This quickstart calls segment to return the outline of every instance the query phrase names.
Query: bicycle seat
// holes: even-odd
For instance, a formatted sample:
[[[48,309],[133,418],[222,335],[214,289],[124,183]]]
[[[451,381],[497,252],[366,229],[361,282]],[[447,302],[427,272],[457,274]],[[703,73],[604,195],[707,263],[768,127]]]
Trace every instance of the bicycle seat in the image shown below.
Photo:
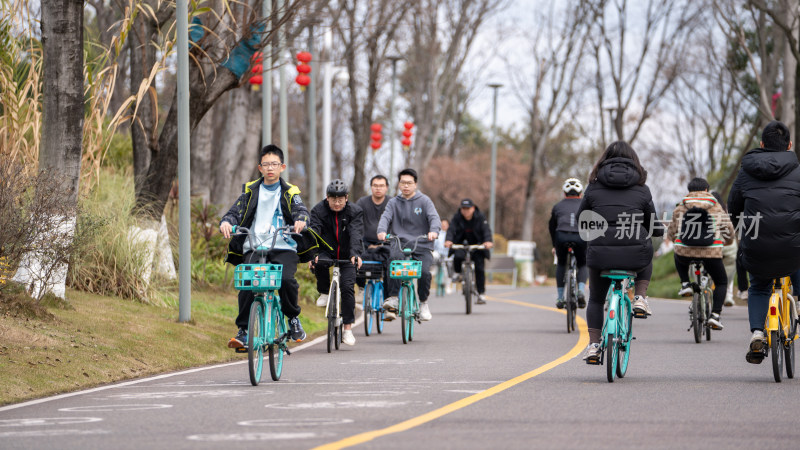
[[[577,243],[572,241],[570,241],[563,244],[568,248],[570,248],[574,249],[577,247]]]
[[[606,270],[601,272],[601,277],[616,279],[635,278],[638,272],[626,270]]]

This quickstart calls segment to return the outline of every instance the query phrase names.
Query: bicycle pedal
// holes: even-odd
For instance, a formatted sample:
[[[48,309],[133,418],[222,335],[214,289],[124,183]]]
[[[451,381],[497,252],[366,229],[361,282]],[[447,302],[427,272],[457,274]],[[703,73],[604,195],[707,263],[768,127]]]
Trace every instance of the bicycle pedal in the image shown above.
[[[586,363],[586,364],[591,365],[601,365],[601,361],[599,357],[594,357],[596,358],[587,358]]]
[[[288,348],[289,347],[284,347],[283,350],[284,351],[286,355],[291,355],[291,353]]]
[[[634,318],[645,319],[649,316],[647,314],[646,312],[642,312],[634,311],[633,314]]]
[[[235,353],[247,353],[248,351],[247,347],[240,347],[235,349]]]

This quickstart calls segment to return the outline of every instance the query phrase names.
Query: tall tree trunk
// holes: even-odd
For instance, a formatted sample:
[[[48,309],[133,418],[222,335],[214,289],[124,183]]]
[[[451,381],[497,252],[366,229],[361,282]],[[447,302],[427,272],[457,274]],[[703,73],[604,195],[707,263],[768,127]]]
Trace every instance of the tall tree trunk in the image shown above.
[[[157,110],[155,85],[151,85],[147,93],[142,97],[140,102],[136,108],[136,114],[132,121],[131,128],[135,190],[138,196],[141,191],[151,160],[158,151],[158,134],[156,116]],[[156,61],[156,49],[152,44],[158,38],[158,27],[148,14],[140,13],[135,18],[130,34],[131,43],[130,48],[130,90],[133,95],[137,95],[141,84],[149,78],[150,72]]]
[[[63,191],[59,193],[67,204],[74,206],[77,202],[80,173],[84,116],[83,55],[83,0],[42,0],[42,7],[43,83],[43,105],[42,138],[39,156],[40,169],[57,171],[63,182]]]

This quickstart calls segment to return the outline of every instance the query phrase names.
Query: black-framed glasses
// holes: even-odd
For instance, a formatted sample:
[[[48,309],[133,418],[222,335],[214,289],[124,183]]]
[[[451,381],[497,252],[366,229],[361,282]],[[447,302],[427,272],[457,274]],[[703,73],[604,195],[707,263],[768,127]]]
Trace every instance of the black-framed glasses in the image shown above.
[[[263,163],[260,163],[260,166],[265,169],[274,169],[278,168],[283,164],[280,162],[267,162]]]
[[[398,184],[402,186],[408,186],[416,184],[416,182],[412,181],[400,181]]]

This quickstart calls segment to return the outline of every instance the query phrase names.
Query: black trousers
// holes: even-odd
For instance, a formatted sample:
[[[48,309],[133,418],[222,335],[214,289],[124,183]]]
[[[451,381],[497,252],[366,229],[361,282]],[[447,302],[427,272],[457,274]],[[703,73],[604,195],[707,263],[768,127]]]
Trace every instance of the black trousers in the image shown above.
[[[712,313],[721,313],[727,291],[728,283],[727,275],[722,258],[697,258],[675,255],[674,258],[676,269],[680,278],[681,282],[690,282],[690,278],[695,279],[689,276],[690,262],[694,260],[702,261],[705,268],[715,285],[713,293],[713,300]],[[693,265],[690,269],[693,270]]]
[[[556,271],[556,277],[557,287],[565,287],[565,279],[568,248],[566,244],[571,242],[576,244],[573,248],[574,253],[578,270],[577,273],[577,281],[580,283],[585,283],[588,275],[586,265],[586,261],[587,243],[581,239],[579,234],[560,231],[556,232],[555,246],[554,246],[558,263]]]
[[[375,248],[366,248],[361,256],[362,260],[367,261],[380,261],[383,265],[383,273],[384,297],[386,298],[398,295],[400,286],[400,280],[389,277],[389,264],[392,259],[403,259],[402,254],[392,255],[389,246],[383,246]],[[365,279],[357,279],[357,283],[362,289],[365,285]]]
[[[298,297],[299,285],[295,278],[297,267],[299,260],[297,253],[290,250],[273,250],[268,253],[267,261],[274,264],[282,264],[282,276],[281,287],[279,291],[282,312],[289,319],[297,317],[300,313],[301,309],[298,304]],[[239,291],[238,295],[239,313],[235,321],[237,326],[242,329],[248,329],[250,310],[255,294],[251,291]],[[244,259],[245,263],[254,263],[258,261],[254,252],[250,251],[244,255]]]
[[[479,294],[485,293],[485,268],[486,252],[483,250],[473,250],[470,255],[475,266],[475,278],[477,290]],[[453,251],[453,259],[454,269],[456,273],[461,273],[462,265],[466,257],[466,250],[462,249]]]
[[[590,294],[587,309],[587,326],[591,329],[602,329],[604,318],[604,306],[609,288],[611,284],[612,280],[601,276],[601,270],[589,268],[589,274]],[[652,263],[636,273],[635,284],[649,284],[653,268]],[[643,289],[636,289],[636,295],[645,295],[646,291],[646,286],[642,292],[637,292]]]
[[[340,277],[341,305],[342,309],[341,313],[344,324],[351,324],[355,322],[355,303],[354,288],[356,277],[356,267],[352,264],[340,264]],[[322,294],[329,294],[331,280],[330,271],[331,264],[326,262],[319,262],[314,265],[313,271],[317,281],[317,290]]]

